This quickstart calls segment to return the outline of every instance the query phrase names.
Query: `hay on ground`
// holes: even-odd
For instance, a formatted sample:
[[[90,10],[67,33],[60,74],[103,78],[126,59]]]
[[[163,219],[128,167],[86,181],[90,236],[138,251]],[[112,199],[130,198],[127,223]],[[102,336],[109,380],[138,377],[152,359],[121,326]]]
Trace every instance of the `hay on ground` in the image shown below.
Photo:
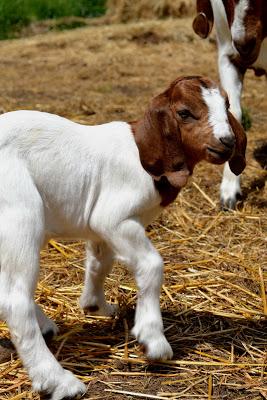
[[[195,2],[192,0],[142,0],[138,1],[126,0],[108,0],[107,5],[107,16],[114,22],[125,22],[138,20],[143,19],[163,18],[170,17],[179,18],[190,15],[193,13],[195,6]]]

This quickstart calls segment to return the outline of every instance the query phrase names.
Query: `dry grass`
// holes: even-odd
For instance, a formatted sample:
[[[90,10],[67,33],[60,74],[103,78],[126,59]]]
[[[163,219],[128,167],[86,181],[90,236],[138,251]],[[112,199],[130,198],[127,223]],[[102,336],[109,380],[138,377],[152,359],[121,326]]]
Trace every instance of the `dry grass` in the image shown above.
[[[107,15],[111,21],[116,22],[123,22],[136,21],[142,19],[164,18],[169,17],[180,17],[188,16],[192,14],[195,8],[195,2],[192,0],[141,0],[137,1],[127,0],[108,0],[107,5]]]
[[[248,73],[243,100],[253,117],[253,126],[249,136],[248,165],[243,180],[245,203],[235,212],[220,212],[218,194],[222,168],[203,164],[198,167],[191,182],[182,192],[177,199],[148,230],[148,235],[161,253],[165,262],[165,279],[161,299],[166,334],[174,349],[174,359],[168,362],[148,364],[136,342],[130,335],[136,298],[136,290],[132,278],[122,266],[116,265],[107,282],[107,299],[121,304],[121,315],[114,319],[92,318],[84,316],[77,305],[77,300],[82,288],[84,252],[82,242],[53,242],[41,254],[41,276],[36,298],[48,315],[59,324],[60,334],[49,346],[61,363],[88,384],[88,392],[84,399],[158,399],[261,400],[267,398],[266,314],[267,244],[267,192],[265,186],[266,174],[252,158],[253,149],[263,142],[267,120],[266,82]],[[25,40],[0,43],[0,99],[2,109],[33,108],[58,113],[85,123],[98,123],[115,119],[130,120],[139,117],[149,98],[167,86],[179,74],[206,74],[216,79],[216,50],[213,42],[201,41],[192,34],[190,19],[155,21],[135,24],[88,28],[72,32],[45,35]],[[17,356],[13,355],[11,359],[0,364],[0,399],[40,399],[31,390],[30,382]],[[8,337],[7,327],[1,323],[2,337]]]

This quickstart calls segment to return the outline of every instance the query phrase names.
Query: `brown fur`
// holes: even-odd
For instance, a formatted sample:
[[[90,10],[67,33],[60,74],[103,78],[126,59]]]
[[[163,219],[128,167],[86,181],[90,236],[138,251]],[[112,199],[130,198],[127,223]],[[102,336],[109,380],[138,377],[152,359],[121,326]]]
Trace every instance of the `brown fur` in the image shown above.
[[[235,175],[240,175],[243,171],[245,169],[246,163],[245,158],[244,156],[246,151],[247,139],[243,129],[240,123],[236,120],[232,114],[228,111],[228,119],[232,129],[235,134],[236,143],[235,146],[235,152],[233,157],[229,159],[229,164],[230,168]]]
[[[135,140],[139,150],[140,158],[143,168],[155,179],[155,184],[161,195],[162,199],[161,205],[165,206],[174,200],[182,187],[186,185],[188,179],[197,163],[203,160],[219,164],[228,160],[232,153],[227,151],[224,145],[213,137],[212,130],[208,120],[208,111],[201,94],[201,87],[217,87],[209,78],[195,77],[182,77],[175,80],[166,91],[154,98],[142,119],[131,124]],[[234,173],[238,173],[245,168],[245,159],[246,137],[242,127],[229,112],[229,121],[236,137],[236,149],[230,165]],[[188,109],[196,117],[184,122],[176,111]],[[218,159],[207,151],[208,146],[225,153],[225,157]]]
[[[193,24],[193,28],[196,34],[197,33],[203,39],[208,37],[212,30],[214,21],[212,8],[209,0],[197,0],[197,15],[194,19]]]

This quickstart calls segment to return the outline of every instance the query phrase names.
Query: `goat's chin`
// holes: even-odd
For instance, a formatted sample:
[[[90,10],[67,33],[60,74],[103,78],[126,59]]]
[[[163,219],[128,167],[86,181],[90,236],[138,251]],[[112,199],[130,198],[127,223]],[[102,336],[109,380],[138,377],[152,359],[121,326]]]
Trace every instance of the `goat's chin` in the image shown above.
[[[213,164],[222,164],[229,160],[229,159],[231,156],[231,152],[226,152],[220,151],[210,147],[207,147],[206,152],[206,161]]]

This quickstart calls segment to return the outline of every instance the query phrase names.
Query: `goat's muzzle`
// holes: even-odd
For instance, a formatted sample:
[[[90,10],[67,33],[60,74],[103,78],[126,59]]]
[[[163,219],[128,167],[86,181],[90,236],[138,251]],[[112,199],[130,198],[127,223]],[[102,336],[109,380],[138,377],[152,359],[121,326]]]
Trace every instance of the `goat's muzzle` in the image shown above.
[[[232,156],[234,151],[235,143],[235,139],[234,135],[232,136],[227,136],[223,137],[218,140],[214,141],[212,144],[207,146],[206,149],[207,157],[207,161],[208,161],[215,164],[221,164],[229,160]]]

